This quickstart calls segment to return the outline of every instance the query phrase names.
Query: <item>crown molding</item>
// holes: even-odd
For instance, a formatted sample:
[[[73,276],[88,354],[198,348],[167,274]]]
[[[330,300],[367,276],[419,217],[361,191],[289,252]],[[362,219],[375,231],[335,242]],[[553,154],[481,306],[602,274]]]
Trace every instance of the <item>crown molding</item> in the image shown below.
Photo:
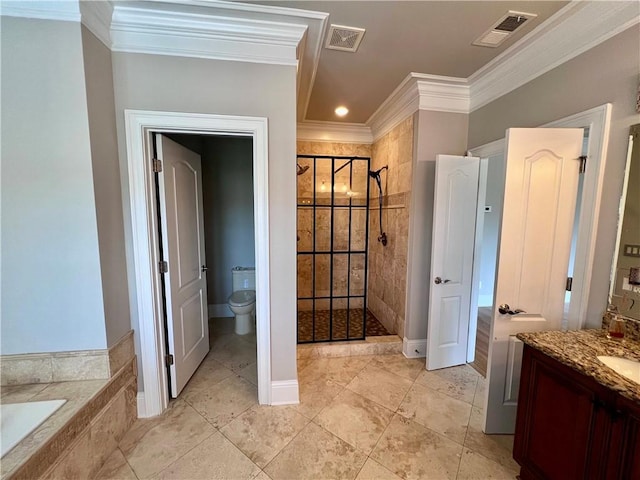
[[[10,1],[2,0],[0,3],[0,16],[7,16],[37,19],[80,22],[81,16],[79,6],[77,1],[54,0],[48,1]]]
[[[80,1],[79,6],[82,24],[92,32],[107,48],[111,49],[111,40],[110,29],[113,12],[113,5],[108,1]]]
[[[307,26],[273,22],[239,17],[227,17],[205,13],[160,8],[156,5],[136,4],[132,6],[125,4],[115,4],[111,28],[112,50],[118,52],[156,54],[283,65],[298,66],[297,49],[307,30]]]
[[[470,102],[470,88],[466,79],[462,78],[410,73],[371,116],[366,123],[371,129],[375,141],[383,136],[403,120],[419,110],[426,110],[469,114]]]
[[[573,1],[497,57],[470,76],[468,80],[471,86],[471,112],[508,93],[640,22],[640,8],[635,1],[618,2],[594,1]]]
[[[373,137],[371,132],[371,128],[363,124],[332,122],[309,121],[309,122],[298,123],[297,128],[297,140],[323,142],[353,143],[362,144],[369,144],[373,143]]]

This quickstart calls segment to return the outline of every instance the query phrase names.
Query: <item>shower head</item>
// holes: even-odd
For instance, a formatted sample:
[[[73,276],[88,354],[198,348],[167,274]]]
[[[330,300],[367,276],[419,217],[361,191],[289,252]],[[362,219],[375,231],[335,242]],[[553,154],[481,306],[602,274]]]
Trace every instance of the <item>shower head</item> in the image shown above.
[[[369,176],[375,179],[379,179],[381,171],[387,169],[388,171],[388,165],[386,165],[375,171],[369,171]]]
[[[297,164],[297,175],[301,175],[305,173],[309,168],[309,165],[301,166],[298,162]]]

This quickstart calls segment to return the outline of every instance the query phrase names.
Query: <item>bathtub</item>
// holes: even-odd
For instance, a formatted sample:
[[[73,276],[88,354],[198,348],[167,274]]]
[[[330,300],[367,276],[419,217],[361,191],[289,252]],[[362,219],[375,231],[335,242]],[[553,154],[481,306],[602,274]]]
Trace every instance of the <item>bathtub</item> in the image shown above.
[[[48,400],[0,405],[0,434],[1,438],[0,445],[1,449],[0,457],[2,457],[64,404],[67,400]]]

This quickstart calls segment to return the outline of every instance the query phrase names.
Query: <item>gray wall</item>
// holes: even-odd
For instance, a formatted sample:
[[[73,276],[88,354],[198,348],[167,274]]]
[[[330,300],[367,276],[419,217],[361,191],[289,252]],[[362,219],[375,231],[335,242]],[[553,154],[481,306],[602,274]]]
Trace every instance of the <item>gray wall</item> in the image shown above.
[[[80,24],[76,23],[1,17],[2,170],[1,174],[2,292],[1,353],[12,354],[106,348],[107,344],[97,226]],[[120,195],[118,189],[111,194]]]
[[[435,170],[436,154],[464,155],[467,143],[468,115],[455,113],[437,112],[422,110],[415,114],[414,123],[414,163],[411,193],[411,214],[409,233],[409,241],[407,301],[405,337],[410,340],[424,340],[427,336],[427,323],[429,306],[430,268]]]
[[[255,266],[254,216],[253,207],[253,138],[233,137],[205,137],[203,161],[203,190],[204,202],[206,258],[209,269],[207,277],[208,297],[208,304],[225,304],[232,292],[231,269],[235,266]]]
[[[616,234],[617,211],[622,185],[629,127],[638,121],[635,104],[640,71],[640,57],[637,52],[640,41],[640,30],[635,26],[599,45],[470,114],[469,127],[469,147],[475,147],[503,137],[508,127],[533,127],[607,103],[613,103],[611,125],[596,241],[596,252],[586,321],[588,327],[598,327],[601,323],[601,315],[606,307],[610,273]]]
[[[100,267],[102,278],[107,341],[108,346],[113,345],[131,329],[129,298],[128,294],[123,217],[116,125],[112,68],[110,50],[87,29],[82,26],[82,37],[90,142],[100,258]]]
[[[481,284],[479,290],[479,306],[490,306],[493,302],[499,232],[504,193],[504,177],[505,173],[504,154],[488,158],[487,180],[485,205],[491,206],[493,211],[484,213],[482,244],[480,263],[479,280]]]
[[[292,380],[296,378],[296,179],[295,168],[296,146],[296,67],[267,65],[154,55],[112,53],[121,170],[125,176],[126,150],[124,123],[124,109],[133,109],[255,116],[268,118],[269,174],[270,257],[271,267],[270,287],[271,321],[272,381]],[[130,217],[125,207],[125,237],[128,250],[131,246]],[[124,204],[128,205],[129,192],[125,190]],[[133,327],[137,328],[138,318],[132,318]],[[134,286],[130,284],[130,295],[135,295]]]

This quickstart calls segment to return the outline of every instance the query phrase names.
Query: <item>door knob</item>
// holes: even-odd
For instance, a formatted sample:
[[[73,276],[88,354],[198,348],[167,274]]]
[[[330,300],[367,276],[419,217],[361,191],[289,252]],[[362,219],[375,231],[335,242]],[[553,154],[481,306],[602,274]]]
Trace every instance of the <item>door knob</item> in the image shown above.
[[[437,284],[445,283],[445,284],[450,282],[450,280],[446,279],[443,280],[440,276],[436,277],[435,276],[434,283]]]
[[[201,266],[201,271],[204,272],[208,271],[208,267],[204,265]]]
[[[526,313],[525,311],[520,309],[512,310],[508,304],[501,304],[498,308],[499,313],[503,315],[507,314],[512,315],[514,315],[522,313]]]

